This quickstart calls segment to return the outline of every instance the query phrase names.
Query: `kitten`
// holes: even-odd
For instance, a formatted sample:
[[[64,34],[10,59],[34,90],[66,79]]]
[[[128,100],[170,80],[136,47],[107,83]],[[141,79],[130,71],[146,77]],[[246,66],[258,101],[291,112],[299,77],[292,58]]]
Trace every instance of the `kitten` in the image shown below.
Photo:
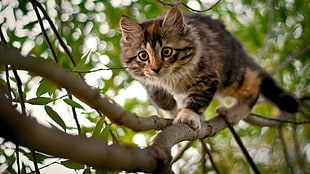
[[[229,108],[220,108],[216,111],[225,116],[227,120],[231,125],[235,125],[249,114],[259,95],[261,94],[275,104],[282,110],[286,112],[293,113],[297,112],[299,107],[298,102],[290,94],[286,92],[261,68],[249,57],[238,40],[229,33],[221,22],[199,14],[184,14],[176,7],[172,7],[164,16],[149,20],[137,23],[127,16],[123,16],[120,20],[120,27],[122,31],[121,45],[122,45],[121,61],[126,66],[129,73],[144,84],[151,100],[163,110],[167,111],[174,120],[174,124],[186,123],[196,130],[201,128],[202,117],[203,113],[206,109],[215,95],[234,97],[237,101]]]

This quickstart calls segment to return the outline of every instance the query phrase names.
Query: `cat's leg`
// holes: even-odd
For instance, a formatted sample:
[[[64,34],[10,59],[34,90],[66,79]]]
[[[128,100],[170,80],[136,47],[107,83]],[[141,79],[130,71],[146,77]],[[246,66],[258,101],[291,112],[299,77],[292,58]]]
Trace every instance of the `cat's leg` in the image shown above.
[[[173,124],[183,124],[181,123],[187,124],[193,128],[194,129],[200,129],[201,127],[202,118],[202,114],[201,113],[197,113],[189,109],[183,109],[179,112],[178,116],[174,119]]]
[[[158,87],[152,86],[147,85],[146,88],[149,98],[151,99],[154,104],[161,108],[162,114],[164,114],[164,116],[168,115],[171,118],[175,118],[177,115],[179,111],[177,107],[177,103],[172,94],[171,94],[167,91],[163,89]]]
[[[184,101],[183,107],[176,118],[175,119],[173,123],[175,124],[179,124],[183,123],[187,124],[193,128],[194,129],[200,129],[203,118],[202,116],[205,110],[208,106],[212,99],[217,89],[218,81],[216,80],[211,79],[207,77],[204,77],[204,78],[199,81],[198,81],[189,88],[187,92],[187,95]]]
[[[251,95],[251,99],[237,99],[237,101],[231,106],[227,108],[225,107],[220,107],[216,109],[216,112],[222,116],[224,116],[227,122],[232,126],[238,124],[240,120],[241,120],[248,116],[248,115],[251,111],[251,110],[257,99],[257,95],[253,95],[252,97]]]
[[[236,88],[231,90],[234,91],[227,94],[227,95],[231,96],[237,99],[236,103],[230,107],[228,108],[222,107],[217,109],[217,113],[223,116],[225,116],[226,120],[230,125],[234,125],[238,123],[241,119],[243,119],[248,116],[252,108],[255,104],[257,100],[259,94],[261,82],[262,80],[257,70],[252,70],[248,68],[243,75],[243,79],[242,83],[234,87]]]

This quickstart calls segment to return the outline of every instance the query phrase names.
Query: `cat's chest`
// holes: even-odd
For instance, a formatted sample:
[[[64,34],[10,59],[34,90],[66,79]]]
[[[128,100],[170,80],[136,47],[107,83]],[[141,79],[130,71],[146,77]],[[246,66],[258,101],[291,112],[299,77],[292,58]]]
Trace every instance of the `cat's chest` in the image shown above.
[[[163,80],[161,82],[162,87],[169,91],[171,93],[177,95],[182,95],[187,93],[189,86],[193,86],[192,85],[194,82],[194,80],[190,78],[186,77],[188,78],[171,79]]]

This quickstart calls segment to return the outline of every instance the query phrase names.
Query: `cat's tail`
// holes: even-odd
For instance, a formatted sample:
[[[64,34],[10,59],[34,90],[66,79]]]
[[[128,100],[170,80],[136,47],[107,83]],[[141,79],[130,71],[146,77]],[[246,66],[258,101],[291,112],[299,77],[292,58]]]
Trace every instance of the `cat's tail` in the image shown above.
[[[260,87],[260,90],[264,97],[277,106],[280,110],[290,113],[295,113],[299,111],[299,103],[295,97],[291,94],[286,91],[276,83],[270,75],[266,73],[265,72],[262,76],[262,83]]]

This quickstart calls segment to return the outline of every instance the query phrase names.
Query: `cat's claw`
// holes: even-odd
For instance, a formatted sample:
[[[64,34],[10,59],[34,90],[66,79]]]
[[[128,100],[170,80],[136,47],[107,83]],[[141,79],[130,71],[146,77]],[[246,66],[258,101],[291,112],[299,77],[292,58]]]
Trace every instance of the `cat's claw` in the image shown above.
[[[201,127],[201,116],[193,112],[194,113],[180,112],[176,118],[174,119],[173,124],[187,124],[194,129],[194,130],[202,128]]]

